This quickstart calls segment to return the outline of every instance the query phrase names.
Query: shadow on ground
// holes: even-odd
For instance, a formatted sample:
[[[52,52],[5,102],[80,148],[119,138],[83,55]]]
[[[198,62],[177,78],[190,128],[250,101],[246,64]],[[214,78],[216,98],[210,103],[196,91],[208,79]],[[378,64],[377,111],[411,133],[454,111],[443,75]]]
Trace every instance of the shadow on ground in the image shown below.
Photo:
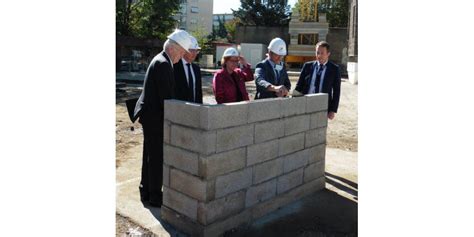
[[[238,237],[261,236],[284,237],[350,237],[357,236],[358,212],[358,205],[357,201],[352,200],[326,188],[295,202],[281,208],[276,211],[256,220],[251,225],[242,226],[224,233],[224,237]],[[162,220],[160,214],[160,209],[151,207],[144,205],[162,225],[171,236],[189,236],[178,231],[173,227]],[[357,184],[343,178],[327,173],[326,174],[326,180],[330,176],[339,181],[356,188]],[[344,185],[339,185],[334,188],[344,187],[343,191],[347,191]],[[354,195],[354,191],[348,194]]]
[[[328,189],[324,189],[299,201],[286,206],[269,215],[265,216],[248,226],[243,227],[227,232],[224,236],[234,237],[247,236],[302,237],[312,237],[335,236],[348,237],[357,236],[357,202],[342,196]]]

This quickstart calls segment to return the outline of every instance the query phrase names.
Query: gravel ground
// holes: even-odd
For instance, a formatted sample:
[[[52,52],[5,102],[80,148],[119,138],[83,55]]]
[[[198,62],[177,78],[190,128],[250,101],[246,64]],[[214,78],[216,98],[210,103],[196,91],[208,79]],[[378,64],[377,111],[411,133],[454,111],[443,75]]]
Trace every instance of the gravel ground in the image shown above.
[[[341,86],[341,97],[338,112],[335,119],[328,122],[327,139],[327,147],[335,148],[357,152],[358,148],[358,115],[357,110],[358,86],[350,83],[344,80]],[[124,87],[118,88],[116,92],[116,167],[120,166],[121,162],[131,157],[132,150],[137,146],[141,147],[143,141],[141,126],[137,123],[133,124],[130,122],[124,102],[126,99],[139,96],[141,89],[141,85],[134,85],[128,84]],[[135,230],[143,234],[140,236],[155,236],[150,232],[145,230],[125,217],[116,213],[116,236],[138,236],[128,232],[130,230]],[[208,75],[203,77],[203,85],[204,103],[215,103],[212,90],[212,76]],[[247,89],[252,100],[255,94],[255,82],[247,82]],[[290,77],[293,89],[296,84],[298,77]],[[319,235],[308,235],[304,234],[300,236],[321,236]]]

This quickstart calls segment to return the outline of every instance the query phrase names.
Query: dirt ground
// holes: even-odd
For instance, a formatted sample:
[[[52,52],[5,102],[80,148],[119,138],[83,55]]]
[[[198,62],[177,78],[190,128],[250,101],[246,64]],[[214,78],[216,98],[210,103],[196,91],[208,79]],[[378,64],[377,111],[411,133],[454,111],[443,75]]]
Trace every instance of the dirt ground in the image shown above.
[[[339,108],[335,119],[328,122],[327,139],[327,147],[336,148],[344,150],[358,152],[358,118],[357,107],[358,89],[357,85],[352,85],[344,79],[341,86],[341,95]],[[143,138],[142,133],[142,129],[139,123],[132,124],[128,116],[127,110],[124,101],[129,98],[138,97],[141,91],[141,85],[127,84],[116,89],[116,168],[120,167],[121,164],[128,159],[134,159],[138,156],[141,156]],[[128,219],[116,213],[116,236],[132,236],[126,232],[131,228],[139,231],[146,236],[152,236],[151,232],[145,230]],[[212,76],[208,75],[203,76],[203,89],[204,103],[215,103],[212,91]],[[246,86],[252,100],[255,94],[255,82],[248,82]],[[293,89],[296,84],[298,77],[290,77]]]

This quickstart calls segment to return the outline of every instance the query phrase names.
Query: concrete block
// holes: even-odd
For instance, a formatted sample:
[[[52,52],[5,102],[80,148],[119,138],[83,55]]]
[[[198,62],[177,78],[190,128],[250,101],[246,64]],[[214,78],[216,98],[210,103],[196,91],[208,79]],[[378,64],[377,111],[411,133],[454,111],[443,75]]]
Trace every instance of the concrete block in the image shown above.
[[[222,197],[226,195],[248,187],[252,184],[252,169],[251,167],[242,170],[230,173],[226,175],[218,176],[216,179],[216,190],[215,197],[218,198]]]
[[[279,139],[279,156],[281,156],[295,152],[304,148],[305,144],[305,133],[300,133],[298,134],[289,136],[282,138]]]
[[[321,111],[327,111],[328,107],[328,94],[324,93],[320,93],[316,94],[308,94],[303,96],[307,98],[306,101],[306,113],[311,113]]]
[[[305,148],[308,148],[317,145],[326,143],[326,131],[327,127],[322,127],[324,128],[320,128],[312,130],[307,131],[305,135]]]
[[[271,119],[280,118],[281,114],[281,99],[279,98],[274,98],[270,99],[262,99],[256,100],[249,102],[249,106],[248,123],[252,123],[260,121],[271,120]]]
[[[223,234],[227,231],[242,225],[250,223],[252,214],[250,210],[244,210],[238,214],[225,219],[221,221],[216,222],[210,225],[205,227],[203,234],[203,236],[223,236]]]
[[[302,114],[304,114],[306,110],[306,97],[302,96],[303,97],[283,98],[282,97],[281,104],[281,117],[287,117]]]
[[[249,144],[253,144],[254,140],[254,124],[249,124],[251,125],[247,125],[219,130],[217,130],[217,136],[216,149],[217,153],[249,145]]]
[[[172,123],[189,126],[195,128],[200,128],[201,118],[200,119],[201,111],[205,109],[202,105],[188,102],[179,100],[165,100],[164,105],[164,118],[172,122]]]
[[[170,187],[175,190],[180,192],[200,201],[206,201],[210,200],[214,198],[214,188],[215,190],[214,180],[208,180],[210,181],[203,180],[197,177],[181,171],[176,169],[170,169]]]
[[[314,163],[322,161],[325,159],[326,148],[326,144],[322,144],[309,148],[309,163]]]
[[[178,147],[188,150],[200,153],[201,154],[208,155],[216,152],[216,131],[206,131],[184,127],[177,125],[173,124],[171,127],[171,144]]]
[[[248,102],[239,102],[235,103],[223,104],[205,106],[201,112],[201,128],[207,130],[211,130],[236,126],[242,125],[247,123],[248,113]]]
[[[286,136],[298,133],[309,130],[310,124],[310,116],[308,115],[300,115],[298,116],[290,117],[284,119],[284,126],[285,136]]]
[[[285,156],[283,157],[284,163],[284,173],[287,173],[296,169],[306,166],[311,155],[311,149],[305,149]]]
[[[275,140],[271,141],[270,141],[254,145],[252,145],[247,147],[247,166],[249,166],[269,160],[277,157],[278,155],[278,142]]]
[[[162,206],[160,212],[161,218],[166,222],[170,224],[177,229],[191,236],[198,236],[202,237],[204,233],[204,226],[201,225],[182,214],[175,211],[165,206]]]
[[[164,144],[163,149],[163,154],[164,164],[168,165],[172,167],[176,167],[178,169],[183,170],[189,173],[196,175],[198,174],[198,154],[176,147]]]
[[[277,194],[279,194],[283,193],[300,185],[303,183],[303,169],[305,168],[300,168],[300,169],[278,177],[277,184]]]
[[[260,202],[265,201],[275,196],[276,194],[276,189],[277,179],[273,179],[271,180],[249,188],[246,193],[246,195],[245,208],[250,207]]]
[[[171,125],[170,121],[166,120],[164,120],[163,129],[163,131],[164,135],[163,133],[164,143],[166,144],[170,144],[170,135]]]
[[[210,179],[220,175],[226,174],[244,168],[246,165],[246,149],[244,148],[237,149],[208,156],[201,155],[199,158],[199,176],[200,176],[206,179]]]
[[[285,136],[284,135],[284,120],[276,119],[277,120],[266,121],[258,123],[255,124],[255,143],[260,143],[266,141],[271,140]]]
[[[283,173],[283,158],[276,158],[278,159],[271,160],[254,166],[253,173],[253,184],[258,184],[267,180],[271,179],[280,175]]]
[[[163,185],[169,187],[170,185],[169,181],[170,169],[168,165],[163,165]]]
[[[324,188],[325,186],[325,180],[323,176],[322,178],[311,181],[295,188],[290,192],[284,193],[264,202],[258,204],[251,208],[252,214],[252,219],[256,219],[261,217],[278,209],[279,208],[284,206],[292,202],[294,202],[306,196]]]
[[[322,127],[327,127],[328,119],[326,110],[322,112],[319,112],[311,114],[310,121],[310,129],[314,129]]]
[[[224,197],[207,203],[199,202],[198,207],[198,222],[204,225],[208,225],[216,221],[216,220],[225,218],[238,213],[244,209],[245,203],[245,191],[241,191],[226,196]]]
[[[163,205],[174,210],[179,213],[184,215],[195,221],[197,220],[197,211],[198,201],[172,189],[165,186],[164,188],[163,186]]]
[[[304,181],[305,183],[312,180],[322,177],[324,177],[325,167],[325,162],[323,161],[322,161],[315,163],[311,164],[304,169]]]

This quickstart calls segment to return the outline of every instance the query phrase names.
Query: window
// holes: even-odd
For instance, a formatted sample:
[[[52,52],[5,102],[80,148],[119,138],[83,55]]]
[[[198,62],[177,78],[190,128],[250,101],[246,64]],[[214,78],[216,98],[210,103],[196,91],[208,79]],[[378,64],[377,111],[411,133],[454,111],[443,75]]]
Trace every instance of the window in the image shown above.
[[[199,13],[199,8],[194,6],[192,7],[191,8],[191,12],[194,13]]]
[[[182,4],[181,3],[179,12],[182,14],[186,14],[187,9],[187,5],[186,4]]]
[[[318,41],[318,35],[316,34],[299,34],[298,37],[298,44],[303,45],[315,45]]]
[[[190,22],[192,24],[197,24],[197,20],[195,19],[191,19]]]

